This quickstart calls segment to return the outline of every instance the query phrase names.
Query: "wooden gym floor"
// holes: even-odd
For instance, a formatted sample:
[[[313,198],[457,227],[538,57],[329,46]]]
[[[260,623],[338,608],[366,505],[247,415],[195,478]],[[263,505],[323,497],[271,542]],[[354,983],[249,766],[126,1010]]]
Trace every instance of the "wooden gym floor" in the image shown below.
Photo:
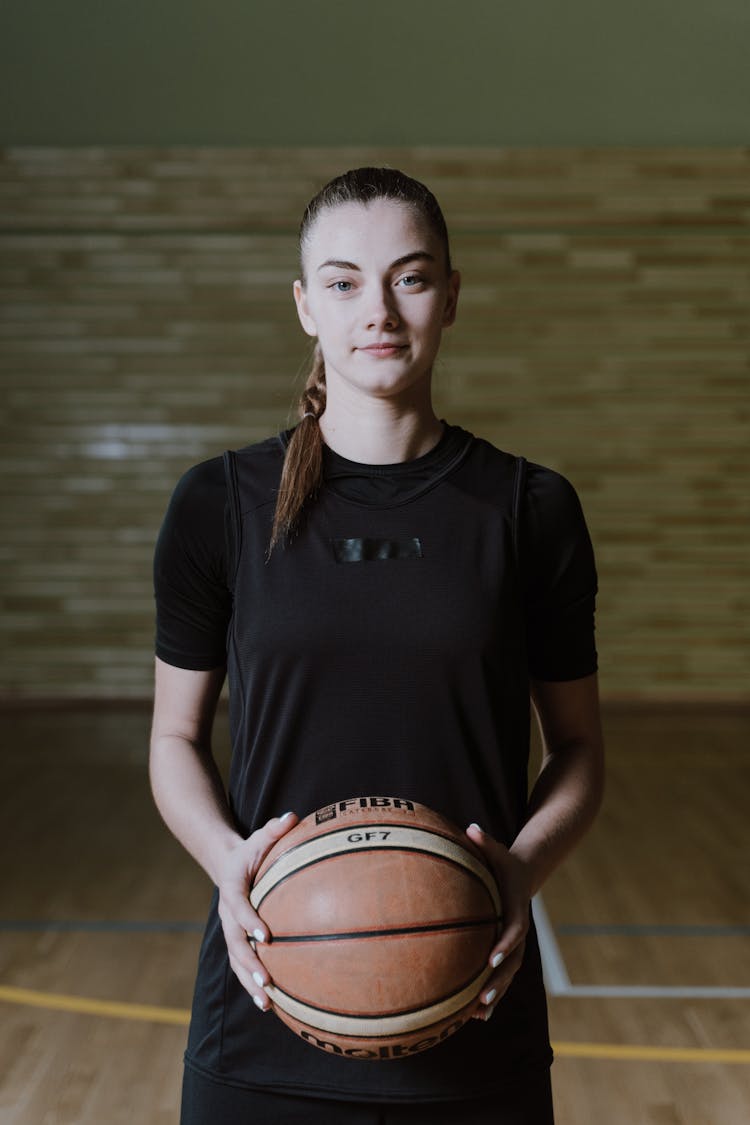
[[[750,930],[749,726],[747,713],[682,709],[607,711],[608,789],[604,810],[589,838],[549,883],[535,909],[543,945],[556,1062],[553,1071],[558,1125],[743,1125],[750,1120]],[[0,910],[0,1121],[5,1125],[116,1125],[121,1122],[160,1125],[177,1121],[182,1050],[201,926],[209,895],[207,880],[166,832],[152,806],[145,773],[149,715],[134,707],[118,710],[29,710],[0,713],[3,868]],[[223,718],[217,732],[217,746],[226,740]]]

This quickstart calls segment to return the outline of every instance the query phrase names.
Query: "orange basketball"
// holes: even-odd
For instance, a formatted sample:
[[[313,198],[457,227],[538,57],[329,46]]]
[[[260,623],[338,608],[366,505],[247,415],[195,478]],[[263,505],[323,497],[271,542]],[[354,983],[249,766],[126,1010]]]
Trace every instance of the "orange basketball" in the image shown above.
[[[404,1057],[430,1048],[460,1029],[491,972],[487,961],[498,932],[500,901],[495,880],[480,853],[462,831],[425,806],[400,798],[356,797],[317,810],[288,832],[269,852],[257,874],[249,900],[272,932],[270,942],[256,948],[273,980],[268,992],[276,1014],[309,1044],[343,1057],[380,1060]]]

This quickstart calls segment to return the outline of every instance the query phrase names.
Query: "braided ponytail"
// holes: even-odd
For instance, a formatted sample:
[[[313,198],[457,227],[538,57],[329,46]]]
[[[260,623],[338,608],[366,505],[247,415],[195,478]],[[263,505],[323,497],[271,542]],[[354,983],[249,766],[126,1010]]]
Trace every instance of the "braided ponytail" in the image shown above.
[[[325,409],[326,397],[325,366],[320,348],[316,343],[311,369],[298,405],[300,421],[291,436],[286,450],[275,511],[269,550],[269,555],[280,540],[289,537],[294,531],[305,502],[314,497],[320,486],[322,478],[322,456],[323,442],[318,420]]]

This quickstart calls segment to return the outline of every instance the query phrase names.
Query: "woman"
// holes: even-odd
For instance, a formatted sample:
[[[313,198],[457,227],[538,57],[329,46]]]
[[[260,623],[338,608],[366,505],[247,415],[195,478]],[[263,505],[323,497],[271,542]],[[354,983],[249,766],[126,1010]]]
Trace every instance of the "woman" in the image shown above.
[[[358,168],[327,184],[305,211],[300,233],[301,273],[293,291],[302,328],[318,342],[295,429],[188,471],[175,491],[159,538],[155,566],[158,624],[151,776],[155,799],[168,826],[208,873],[216,888],[201,954],[186,1061],[182,1123],[282,1122],[546,1125],[553,1120],[548,1075],[551,1059],[538,948],[530,918],[530,898],[592,821],[602,794],[602,756],[593,644],[594,562],[576,493],[564,479],[438,420],[431,405],[431,377],[443,330],[455,320],[460,278],[451,266],[447,234],[438,203],[424,186],[395,170]],[[379,1063],[337,1058],[304,1043],[267,1012],[269,976],[255,950],[270,935],[248,902],[248,889],[264,854],[302,815],[337,800],[370,792],[419,800],[461,824],[495,867],[504,905],[503,930],[491,955],[493,970],[468,1024],[440,1046],[406,1059]],[[209,749],[215,706],[228,674],[233,753],[227,797]],[[544,765],[529,798],[526,780],[530,695],[544,738]]]

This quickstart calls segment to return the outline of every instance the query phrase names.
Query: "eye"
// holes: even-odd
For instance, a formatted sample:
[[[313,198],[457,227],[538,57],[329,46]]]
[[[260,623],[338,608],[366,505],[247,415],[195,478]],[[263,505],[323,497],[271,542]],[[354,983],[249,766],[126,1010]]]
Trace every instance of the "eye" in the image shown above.
[[[346,293],[350,291],[353,287],[352,282],[342,279],[333,282],[329,287],[330,288],[337,292]]]
[[[400,278],[398,282],[401,285],[406,288],[412,288],[422,284],[424,280],[422,276],[418,274],[409,274]]]

